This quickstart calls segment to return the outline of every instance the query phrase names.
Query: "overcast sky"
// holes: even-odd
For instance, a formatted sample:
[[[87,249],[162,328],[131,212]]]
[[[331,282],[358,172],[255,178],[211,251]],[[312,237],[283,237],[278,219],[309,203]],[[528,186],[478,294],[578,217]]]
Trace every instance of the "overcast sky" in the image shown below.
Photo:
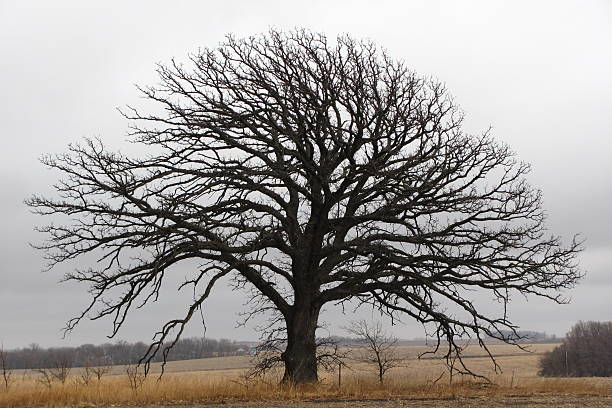
[[[109,321],[84,324],[63,341],[60,329],[87,302],[86,287],[56,283],[66,271],[61,268],[42,274],[42,255],[27,244],[42,240],[32,229],[45,221],[30,214],[22,201],[31,194],[49,192],[57,176],[37,162],[42,154],[64,151],[68,143],[96,135],[113,147],[123,148],[127,123],[114,108],[128,105],[143,106],[134,84],[156,84],[155,63],[184,57],[199,48],[216,46],[228,32],[241,37],[266,31],[271,27],[282,29],[302,27],[334,36],[344,33],[373,40],[418,73],[442,80],[467,114],[466,129],[477,134],[491,126],[495,137],[509,144],[523,160],[532,163],[531,183],[543,190],[550,231],[569,239],[578,232],[586,239],[586,249],[579,259],[588,276],[570,293],[572,304],[561,306],[537,299],[516,298],[511,307],[511,317],[524,328],[563,335],[577,320],[612,320],[612,91],[612,1],[409,1],[164,1],[48,1],[0,0],[0,212],[2,219],[0,238],[0,339],[7,348],[22,347],[34,342],[47,346],[102,342],[111,329]],[[243,304],[242,294],[222,288],[209,302],[206,319],[210,338],[257,339],[254,326],[234,328]],[[119,339],[148,341],[163,318],[182,315],[184,300],[174,294],[129,320]],[[330,308],[324,316],[332,332],[339,333],[343,321],[352,319]],[[392,329],[401,338],[422,337],[420,327],[408,321]],[[201,325],[193,324],[188,335],[201,334]]]

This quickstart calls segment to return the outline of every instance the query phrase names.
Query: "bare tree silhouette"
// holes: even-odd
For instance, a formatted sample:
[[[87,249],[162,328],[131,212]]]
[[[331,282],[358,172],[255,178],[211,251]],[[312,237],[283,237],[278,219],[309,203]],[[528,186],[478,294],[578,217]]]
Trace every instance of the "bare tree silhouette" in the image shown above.
[[[462,131],[462,115],[441,84],[418,76],[372,43],[343,36],[334,40],[303,30],[286,33],[274,31],[246,39],[229,38],[217,48],[203,50],[191,56],[189,67],[175,62],[159,66],[160,86],[141,88],[145,97],[160,104],[165,112],[147,115],[131,107],[125,114],[133,123],[131,138],[147,152],[138,158],[106,150],[99,140],[70,146],[68,153],[43,158],[44,164],[64,174],[55,197],[34,196],[26,202],[36,213],[47,216],[66,216],[66,222],[39,228],[49,239],[40,246],[52,266],[93,252],[100,258],[93,268],[71,272],[65,279],[89,284],[93,301],[66,326],[69,331],[84,318],[113,317],[115,335],[131,309],[157,297],[168,268],[192,258],[203,263],[183,285],[197,295],[184,315],[163,324],[143,361],[161,351],[165,356],[176,340],[218,284],[224,280],[251,293],[250,311],[270,314],[272,336],[283,332],[285,348],[281,356],[285,368],[284,381],[300,383],[317,380],[316,331],[322,305],[353,301],[372,306],[392,317],[403,315],[423,323],[448,349],[448,358],[459,352],[458,336],[473,336],[481,340],[487,336],[511,342],[500,330],[516,330],[505,311],[512,292],[541,296],[563,303],[559,290],[573,286],[581,276],[574,262],[580,245],[575,241],[565,247],[558,237],[546,235],[540,192],[524,180],[530,166],[519,161],[508,147],[493,140],[487,132],[474,136]],[[503,306],[503,311],[491,314],[475,306],[469,294],[472,288],[493,295]]]
[[[5,390],[8,391],[13,381],[13,371],[9,365],[9,364],[4,347],[1,343],[0,346],[0,373],[2,376],[2,382],[3,380]]]
[[[402,359],[398,356],[397,349],[397,338],[385,332],[380,322],[370,323],[364,320],[354,321],[347,329],[347,331],[358,338],[361,342],[362,348],[355,357],[359,361],[374,365],[376,368],[379,381],[382,386],[385,374],[393,368],[398,367]]]
[[[89,368],[89,370],[97,380],[99,383],[103,377],[108,374],[112,371],[112,366],[109,360],[102,358],[94,360]]]

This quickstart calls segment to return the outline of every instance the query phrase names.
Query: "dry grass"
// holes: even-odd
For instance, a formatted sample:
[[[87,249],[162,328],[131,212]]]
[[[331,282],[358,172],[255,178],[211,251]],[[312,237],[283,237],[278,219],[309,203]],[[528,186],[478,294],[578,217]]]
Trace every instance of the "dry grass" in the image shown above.
[[[455,377],[451,383],[447,374],[434,383],[444,370],[443,364],[438,360],[416,360],[410,359],[420,351],[415,347],[404,347],[401,351],[407,359],[403,367],[391,371],[385,385],[381,387],[366,365],[353,364],[351,370],[344,370],[341,388],[337,384],[337,373],[323,373],[321,383],[313,386],[294,388],[277,386],[278,379],[273,376],[264,381],[252,382],[244,381],[240,376],[248,365],[248,358],[222,358],[169,363],[167,374],[159,382],[156,376],[151,376],[136,390],[132,389],[122,367],[116,367],[114,374],[86,386],[77,384],[79,370],[74,370],[72,379],[66,385],[54,384],[49,388],[39,383],[33,373],[18,373],[16,383],[7,391],[0,390],[0,407],[126,405],[145,405],[179,403],[248,401],[285,401],[423,398],[500,397],[515,395],[532,395],[545,393],[569,395],[612,395],[612,379],[542,379],[536,377],[538,354],[525,354],[504,346],[499,346],[495,351],[502,366],[505,370],[503,374],[492,374],[490,363],[486,358],[480,357],[477,349],[471,351],[472,358],[467,359],[470,367],[490,375],[493,385],[467,378]],[[547,346],[538,346],[537,353],[543,352]]]

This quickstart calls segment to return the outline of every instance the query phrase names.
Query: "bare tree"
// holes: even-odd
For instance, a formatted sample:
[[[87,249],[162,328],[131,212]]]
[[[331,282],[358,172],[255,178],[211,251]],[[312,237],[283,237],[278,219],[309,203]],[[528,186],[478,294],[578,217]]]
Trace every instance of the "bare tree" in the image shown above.
[[[9,363],[3,345],[0,345],[0,370],[2,374],[2,378],[4,383],[5,390],[9,391],[8,390],[13,381],[13,370],[9,367]]]
[[[101,381],[102,377],[110,372],[112,368],[111,366],[107,364],[107,360],[100,358],[96,359],[87,359],[84,364],[80,374],[80,378],[77,380],[81,385],[88,386],[95,378],[99,382]]]
[[[89,361],[83,366],[83,367],[77,381],[80,385],[87,386],[91,384],[91,383],[94,378],[93,367]]]
[[[106,375],[112,371],[112,366],[108,360],[104,358],[100,358],[95,361],[95,363],[91,366],[90,370],[99,382],[101,381],[102,377]]]
[[[252,294],[249,316],[260,312],[269,314],[272,331],[281,329],[286,339],[281,358],[285,368],[284,382],[317,381],[316,332],[323,304],[351,302],[372,306],[393,318],[403,315],[420,321],[447,349],[448,358],[458,352],[457,337],[473,336],[486,348],[483,339],[490,337],[513,343],[501,330],[517,330],[505,312],[512,292],[565,302],[560,291],[573,286],[581,276],[574,259],[581,247],[575,239],[567,246],[546,233],[540,193],[524,180],[530,166],[519,161],[508,147],[493,140],[487,132],[474,136],[462,131],[462,115],[441,83],[420,77],[373,44],[343,36],[333,40],[304,30],[285,33],[275,31],[245,39],[228,38],[221,46],[191,55],[188,66],[175,62],[159,66],[160,86],[141,88],[144,96],[164,108],[164,113],[146,114],[130,107],[125,114],[132,122],[131,139],[149,152],[138,158],[108,151],[99,140],[70,146],[68,153],[43,158],[45,164],[63,174],[55,197],[34,196],[26,202],[36,213],[54,218],[50,225],[39,228],[49,239],[40,245],[51,266],[92,254],[99,260],[92,268],[76,270],[65,278],[90,285],[91,303],[66,325],[69,331],[84,318],[112,317],[115,336],[132,308],[158,297],[168,268],[196,259],[202,263],[181,286],[194,299],[184,314],[163,324],[143,361],[147,363],[160,351],[165,357],[194,315],[198,316],[207,298],[219,283],[225,281]],[[473,289],[495,296],[501,306],[497,312],[476,307],[471,296]]]
[[[131,364],[126,366],[126,373],[130,387],[135,393],[143,386],[146,379],[146,375],[141,369],[140,365],[135,364]]]
[[[356,360],[366,363],[375,365],[380,384],[382,385],[384,376],[389,370],[398,366],[401,361],[397,353],[397,338],[385,332],[380,322],[370,323],[364,320],[353,322],[346,330],[359,339],[362,346],[358,352]]]
[[[35,369],[34,372],[36,372],[40,374],[36,380],[38,382],[50,389],[52,386],[54,378],[52,374],[50,369],[42,368],[38,369]]]
[[[63,384],[65,384],[69,376],[72,366],[71,361],[67,358],[58,358],[55,363],[53,367],[49,368],[43,368],[35,369],[34,371],[40,374],[37,380],[40,383],[44,385],[48,388],[51,388],[54,381],[58,381]]]
[[[52,378],[64,384],[65,384],[69,376],[70,372],[72,368],[72,362],[67,358],[62,358],[57,360],[53,368],[49,369]]]

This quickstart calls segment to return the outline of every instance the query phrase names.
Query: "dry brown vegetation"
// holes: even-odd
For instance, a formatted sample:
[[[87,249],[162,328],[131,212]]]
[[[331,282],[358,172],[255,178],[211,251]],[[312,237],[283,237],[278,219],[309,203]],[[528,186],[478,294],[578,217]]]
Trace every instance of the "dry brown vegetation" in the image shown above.
[[[500,374],[494,374],[490,362],[477,347],[469,347],[465,353],[469,367],[490,376],[492,385],[466,377],[455,376],[450,383],[448,374],[440,375],[446,371],[442,361],[434,359],[417,360],[416,356],[423,351],[423,347],[399,347],[399,353],[404,360],[401,367],[392,369],[384,385],[380,385],[372,368],[360,363],[348,362],[350,369],[343,369],[342,387],[337,386],[337,372],[324,372],[322,382],[315,386],[297,388],[277,386],[280,373],[270,373],[264,380],[248,381],[242,376],[250,365],[248,357],[230,357],[172,362],[166,366],[167,373],[160,381],[155,374],[151,375],[138,387],[132,387],[124,367],[114,367],[110,375],[84,385],[79,380],[82,369],[74,369],[65,384],[56,381],[50,388],[42,385],[34,372],[16,371],[14,384],[8,391],[0,392],[0,407],[122,405],[139,406],[180,403],[185,404],[210,403],[241,404],[272,404],[277,401],[305,403],[309,401],[335,406],[340,401],[370,400],[375,406],[397,406],[383,401],[418,401],[440,402],[430,406],[446,406],[444,401],[460,399],[475,401],[482,399],[501,401],[508,399],[540,399],[556,401],[562,398],[582,401],[593,400],[596,406],[609,406],[612,402],[612,379],[599,378],[577,379],[537,378],[537,362],[540,355],[554,346],[548,345],[531,345],[532,353],[525,353],[510,346],[491,346],[504,372]],[[159,372],[159,366],[155,366],[152,371]]]

